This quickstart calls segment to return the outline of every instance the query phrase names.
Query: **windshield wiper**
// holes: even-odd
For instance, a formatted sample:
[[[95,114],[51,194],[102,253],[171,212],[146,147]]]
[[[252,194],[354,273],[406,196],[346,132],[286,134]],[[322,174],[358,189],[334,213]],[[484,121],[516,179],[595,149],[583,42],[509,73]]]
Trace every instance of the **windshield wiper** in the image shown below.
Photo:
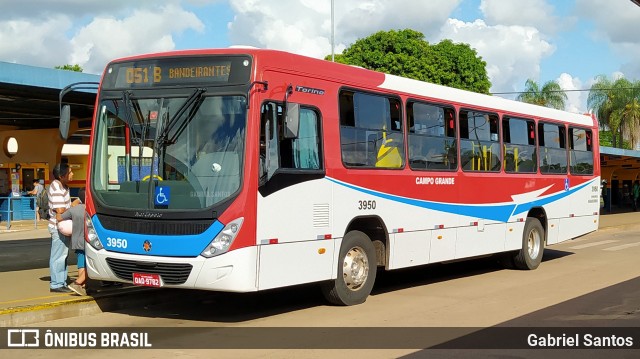
[[[189,96],[182,106],[179,107],[177,111],[170,119],[157,137],[157,143],[160,144],[173,143],[180,133],[181,131],[195,114],[196,111],[202,102],[204,93],[206,92],[206,88],[198,88]],[[188,110],[194,103],[199,104],[193,108],[189,114],[181,124],[179,129],[170,140],[167,138],[172,129],[177,125],[184,112]]]
[[[125,108],[125,115],[123,119],[126,124],[129,128],[133,135],[134,141],[139,142],[134,129],[135,125],[132,116],[131,106],[132,108],[131,91],[123,91],[123,97],[122,97]]]

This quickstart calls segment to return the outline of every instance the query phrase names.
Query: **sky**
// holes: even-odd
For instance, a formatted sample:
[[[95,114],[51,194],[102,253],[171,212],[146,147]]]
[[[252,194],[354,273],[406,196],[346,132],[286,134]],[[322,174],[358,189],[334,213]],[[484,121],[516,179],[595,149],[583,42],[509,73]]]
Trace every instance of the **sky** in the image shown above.
[[[486,63],[493,93],[522,91],[527,78],[542,84],[555,79],[564,90],[589,89],[597,75],[604,75],[611,79],[621,77],[636,81],[640,78],[640,7],[627,0],[339,0],[334,2],[334,52],[339,53],[359,39],[382,30],[414,29],[423,33],[426,41],[433,44],[445,39],[469,44]],[[318,58],[331,54],[331,0],[55,0],[0,0],[0,61],[43,67],[52,67],[67,64],[78,64],[88,73],[100,74],[111,59],[131,55],[172,50],[228,47],[236,44],[281,50]],[[588,92],[568,92],[567,112],[587,112],[586,100]],[[511,94],[504,94],[505,98],[516,98]]]

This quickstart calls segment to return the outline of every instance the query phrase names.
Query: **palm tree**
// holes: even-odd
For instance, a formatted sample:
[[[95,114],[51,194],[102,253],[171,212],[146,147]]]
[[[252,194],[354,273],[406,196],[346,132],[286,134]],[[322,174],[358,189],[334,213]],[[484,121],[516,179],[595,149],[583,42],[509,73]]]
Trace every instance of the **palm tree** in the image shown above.
[[[594,112],[599,121],[601,129],[607,127],[611,130],[612,136],[612,143],[613,147],[617,147],[617,137],[619,125],[618,119],[611,116],[614,111],[614,96],[615,92],[611,91],[615,83],[603,75],[601,75],[596,78],[596,82],[591,86],[587,101],[588,108]]]
[[[552,80],[545,83],[541,88],[533,79],[528,79],[525,84],[525,90],[517,96],[516,100],[524,102],[538,105],[563,110],[565,107],[565,103],[568,98],[566,94],[557,82]]]
[[[614,81],[610,80],[605,76],[601,76],[596,77],[596,82],[592,85],[588,97],[587,104],[590,110],[594,111],[600,122],[601,127],[606,126],[612,131],[613,146],[622,148],[625,140],[629,140],[632,148],[635,148],[640,141],[640,81],[630,81],[624,78],[620,78]]]
[[[636,149],[638,143],[640,138],[640,131],[638,130],[640,127],[640,103],[638,98],[634,98],[631,102],[626,105],[621,115],[630,126],[625,128],[624,134],[631,140],[632,149]]]
[[[631,148],[635,149],[640,139],[640,81],[633,82],[625,79],[622,79],[620,86],[622,87],[619,103],[620,108],[614,114],[620,118],[621,126],[621,135],[631,142]]]

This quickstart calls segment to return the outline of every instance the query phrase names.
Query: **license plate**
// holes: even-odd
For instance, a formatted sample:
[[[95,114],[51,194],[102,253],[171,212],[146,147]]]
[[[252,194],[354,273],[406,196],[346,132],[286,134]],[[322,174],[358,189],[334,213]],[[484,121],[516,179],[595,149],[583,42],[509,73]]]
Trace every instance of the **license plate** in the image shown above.
[[[133,284],[138,286],[157,287],[163,287],[163,282],[159,274],[137,273],[133,273]]]

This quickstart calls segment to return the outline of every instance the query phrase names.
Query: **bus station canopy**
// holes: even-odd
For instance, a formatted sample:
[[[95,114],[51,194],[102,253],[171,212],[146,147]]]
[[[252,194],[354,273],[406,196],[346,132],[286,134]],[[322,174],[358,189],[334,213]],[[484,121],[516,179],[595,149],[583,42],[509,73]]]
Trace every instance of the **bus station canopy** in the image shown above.
[[[68,85],[78,82],[99,82],[99,76],[90,74],[71,71],[36,67],[12,63],[0,62],[0,130],[21,130],[57,128],[59,124],[59,116],[60,110],[59,99],[60,91]],[[70,92],[64,96],[63,103],[71,105],[72,116],[83,120],[91,120],[96,95],[94,90],[78,90]]]

